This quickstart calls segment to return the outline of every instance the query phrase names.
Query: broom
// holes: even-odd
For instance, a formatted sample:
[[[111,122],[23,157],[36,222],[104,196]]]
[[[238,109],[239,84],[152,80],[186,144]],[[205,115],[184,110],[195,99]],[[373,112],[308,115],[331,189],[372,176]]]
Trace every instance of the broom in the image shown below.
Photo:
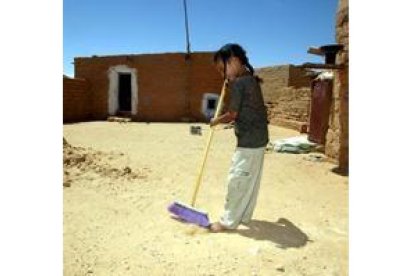
[[[214,132],[214,126],[210,130],[205,148],[203,159],[200,167],[198,176],[195,183],[195,187],[190,205],[177,201],[173,202],[168,208],[169,211],[177,217],[177,218],[186,222],[196,224],[202,227],[209,227],[210,224],[207,212],[194,208],[196,197],[198,192],[202,177],[203,172],[207,157],[211,142]],[[224,98],[226,91],[227,84],[227,80],[225,80],[222,87],[221,93],[217,107],[215,112],[214,119],[218,117],[221,111]]]

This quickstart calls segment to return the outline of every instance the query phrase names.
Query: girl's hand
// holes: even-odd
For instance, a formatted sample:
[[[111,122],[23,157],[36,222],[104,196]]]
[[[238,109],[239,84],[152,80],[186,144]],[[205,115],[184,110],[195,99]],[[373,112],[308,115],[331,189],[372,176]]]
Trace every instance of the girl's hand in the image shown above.
[[[214,127],[215,126],[219,123],[217,119],[212,118],[210,121],[210,127]]]

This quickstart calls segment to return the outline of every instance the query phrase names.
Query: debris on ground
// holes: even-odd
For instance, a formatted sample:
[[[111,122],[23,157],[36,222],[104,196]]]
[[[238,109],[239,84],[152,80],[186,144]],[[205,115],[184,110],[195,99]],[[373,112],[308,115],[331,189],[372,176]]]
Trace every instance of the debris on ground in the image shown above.
[[[325,155],[321,154],[312,153],[304,157],[305,160],[315,162],[323,162],[327,160],[327,157]]]
[[[190,126],[190,134],[195,135],[202,135],[202,130],[201,126]]]
[[[302,136],[291,137],[289,138],[276,140],[272,142],[269,142],[267,149],[269,150],[269,149],[277,152],[288,153],[308,153],[312,151],[316,146],[317,144],[309,141],[306,135],[302,135]]]
[[[64,137],[63,139],[63,158],[64,172],[63,187],[70,187],[72,182],[71,175],[72,177],[71,170],[76,169],[78,174],[83,174],[93,172],[104,177],[115,178],[126,178],[129,180],[146,178],[147,169],[139,170],[133,170],[128,166],[114,166],[112,161],[123,157],[124,153],[106,153],[89,149],[91,148],[86,149],[82,147],[77,147],[70,145]]]
[[[112,122],[126,123],[131,122],[131,118],[118,117],[114,116],[111,116],[107,118],[107,121]]]

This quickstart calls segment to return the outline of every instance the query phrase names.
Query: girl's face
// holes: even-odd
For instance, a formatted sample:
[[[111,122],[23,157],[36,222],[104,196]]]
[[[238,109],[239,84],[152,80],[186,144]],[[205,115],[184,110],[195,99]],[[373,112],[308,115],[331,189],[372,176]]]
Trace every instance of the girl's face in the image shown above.
[[[227,62],[226,71],[225,73],[224,71],[225,67],[223,61],[219,60],[216,64],[217,69],[221,74],[224,78],[225,77],[231,81],[232,80],[233,80],[242,73],[244,67],[241,63],[239,59],[235,57],[230,57]],[[226,73],[226,76],[223,75]]]

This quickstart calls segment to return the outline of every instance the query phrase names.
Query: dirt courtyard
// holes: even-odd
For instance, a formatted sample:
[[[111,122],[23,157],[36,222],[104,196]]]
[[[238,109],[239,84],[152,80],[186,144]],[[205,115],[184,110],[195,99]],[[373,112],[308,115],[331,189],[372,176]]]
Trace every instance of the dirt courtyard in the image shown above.
[[[166,207],[175,200],[190,202],[209,127],[205,124],[194,124],[202,127],[203,135],[190,135],[190,124],[94,122],[63,125],[63,134],[69,144],[64,146],[63,229],[64,255],[64,275],[231,275],[348,275],[348,178],[331,172],[333,163],[308,160],[309,154],[266,153],[259,196],[252,223],[233,232],[211,233],[204,229],[171,219]],[[213,140],[205,169],[204,176],[197,198],[196,207],[208,211],[211,221],[217,221],[224,204],[226,179],[236,141],[232,129],[224,129],[219,126]],[[297,136],[299,132],[270,125],[270,140]]]

